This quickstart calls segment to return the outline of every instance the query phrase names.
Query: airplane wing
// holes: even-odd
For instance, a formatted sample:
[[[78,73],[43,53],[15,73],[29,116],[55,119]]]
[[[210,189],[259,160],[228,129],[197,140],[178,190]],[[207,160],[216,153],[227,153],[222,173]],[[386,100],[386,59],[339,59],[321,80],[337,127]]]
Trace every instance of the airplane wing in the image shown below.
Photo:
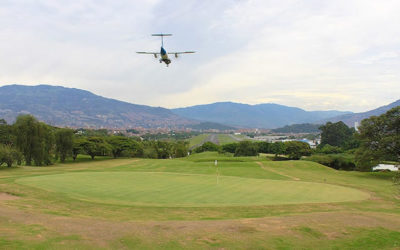
[[[142,54],[149,54],[154,55],[155,58],[159,57],[157,56],[161,54],[158,52],[137,52],[135,53]]]
[[[178,57],[178,55],[181,54],[188,54],[195,53],[195,51],[185,51],[183,52],[168,52],[168,54],[174,54],[177,59]]]

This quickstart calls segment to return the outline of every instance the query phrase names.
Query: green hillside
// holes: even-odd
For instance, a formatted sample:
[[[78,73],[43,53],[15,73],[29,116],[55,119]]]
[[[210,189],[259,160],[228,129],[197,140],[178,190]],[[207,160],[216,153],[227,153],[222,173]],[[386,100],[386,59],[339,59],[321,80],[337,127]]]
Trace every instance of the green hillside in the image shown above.
[[[79,163],[59,164],[48,167],[26,167],[5,168],[0,170],[0,248],[5,249],[132,249],[177,249],[262,248],[269,245],[272,249],[395,249],[400,243],[400,219],[398,189],[391,181],[393,173],[370,173],[337,171],[313,162],[303,161],[270,161],[263,157],[233,157],[229,154],[222,154],[206,152],[179,159],[156,160],[146,159],[125,159],[88,161],[88,157],[78,158]]]

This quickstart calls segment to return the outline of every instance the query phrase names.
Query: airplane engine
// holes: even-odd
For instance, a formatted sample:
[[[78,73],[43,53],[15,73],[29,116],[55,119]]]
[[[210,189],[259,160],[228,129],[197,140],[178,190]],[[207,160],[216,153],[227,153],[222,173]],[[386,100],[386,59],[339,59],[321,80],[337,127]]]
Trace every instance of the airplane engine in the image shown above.
[[[171,36],[173,34],[166,34],[160,33],[162,34],[152,34],[152,36],[157,36],[161,37],[161,46],[159,52],[155,51],[138,51],[135,53],[140,54],[145,54],[150,55],[152,54],[156,60],[157,59],[160,63],[164,62],[167,66],[171,63],[170,57],[171,59],[173,56],[177,59],[182,54],[188,54],[195,53],[195,51],[179,51],[167,52],[164,48],[163,37],[167,36]]]

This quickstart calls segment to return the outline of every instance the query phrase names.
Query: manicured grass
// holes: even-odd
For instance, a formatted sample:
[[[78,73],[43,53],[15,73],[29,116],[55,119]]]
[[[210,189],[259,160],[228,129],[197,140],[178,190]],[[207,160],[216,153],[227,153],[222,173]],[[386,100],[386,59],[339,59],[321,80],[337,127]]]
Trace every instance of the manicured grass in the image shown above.
[[[400,244],[400,189],[390,181],[394,173],[370,173],[337,171],[310,161],[269,161],[264,157],[234,157],[230,154],[219,154],[215,152],[207,152],[180,159],[155,160],[151,159],[124,159],[91,161],[84,157],[76,163],[58,164],[46,167],[18,167],[0,170],[0,192],[15,195],[18,199],[0,201],[0,249],[218,249],[398,249]],[[216,178],[217,170],[219,174],[219,184]],[[214,164],[218,159],[218,169]]]
[[[240,141],[236,140],[231,136],[227,134],[218,134],[218,138],[220,145],[228,144],[231,143],[236,143]]]
[[[285,180],[291,179],[281,175],[261,168],[259,165],[254,162],[236,162],[224,161],[220,159],[218,161],[218,168],[215,167],[214,161],[207,161],[195,162],[180,160],[171,161],[165,160],[166,161],[154,160],[144,160],[135,164],[134,169],[131,165],[121,166],[113,169],[112,171],[126,171],[149,172],[167,172],[191,174],[215,175],[217,171],[222,175],[229,176],[245,177],[249,178],[262,179]]]
[[[222,176],[218,174],[212,175],[165,173],[134,172],[85,172],[81,173],[75,173],[30,177],[18,179],[17,183],[44,189],[49,191],[65,193],[72,197],[85,200],[106,203],[132,205],[163,206],[175,207],[184,206],[226,206],[249,205],[265,205],[311,203],[339,202],[368,199],[369,195],[358,190],[337,186],[318,183],[289,181],[268,180]]]
[[[377,192],[381,195],[391,199],[397,199],[396,196],[398,192],[396,185],[393,185],[392,178],[394,173],[382,173],[347,171],[338,171],[313,162],[301,161],[287,161],[279,162],[267,161],[262,163],[266,169],[277,171],[282,174],[293,176],[305,181],[322,182],[343,185],[371,191],[373,192]]]
[[[209,134],[201,134],[196,136],[195,136],[189,139],[189,147],[192,147],[201,143],[206,139],[207,139],[208,136],[209,138]]]

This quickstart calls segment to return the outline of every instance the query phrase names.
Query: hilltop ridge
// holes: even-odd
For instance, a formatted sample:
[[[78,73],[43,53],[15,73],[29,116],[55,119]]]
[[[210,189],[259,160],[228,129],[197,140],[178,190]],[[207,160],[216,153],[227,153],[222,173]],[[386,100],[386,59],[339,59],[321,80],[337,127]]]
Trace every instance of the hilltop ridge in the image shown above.
[[[7,85],[0,88],[0,117],[4,118],[7,122],[13,122],[19,114],[32,114],[40,120],[55,126],[84,127],[102,128],[100,127],[117,128],[141,127],[148,128],[167,127],[172,128],[190,124],[197,124],[198,122],[181,117],[164,108],[133,104],[99,96],[85,90],[47,85],[30,86],[18,85]]]
[[[252,128],[277,128],[287,125],[303,123],[313,123],[323,119],[340,115],[352,113],[347,111],[338,111],[334,110],[328,111],[306,111],[300,108],[271,103],[253,105],[230,102],[219,102],[210,104],[200,105],[182,108],[172,109],[172,111],[176,114],[189,119],[194,119],[202,121],[209,121],[234,126]]]

